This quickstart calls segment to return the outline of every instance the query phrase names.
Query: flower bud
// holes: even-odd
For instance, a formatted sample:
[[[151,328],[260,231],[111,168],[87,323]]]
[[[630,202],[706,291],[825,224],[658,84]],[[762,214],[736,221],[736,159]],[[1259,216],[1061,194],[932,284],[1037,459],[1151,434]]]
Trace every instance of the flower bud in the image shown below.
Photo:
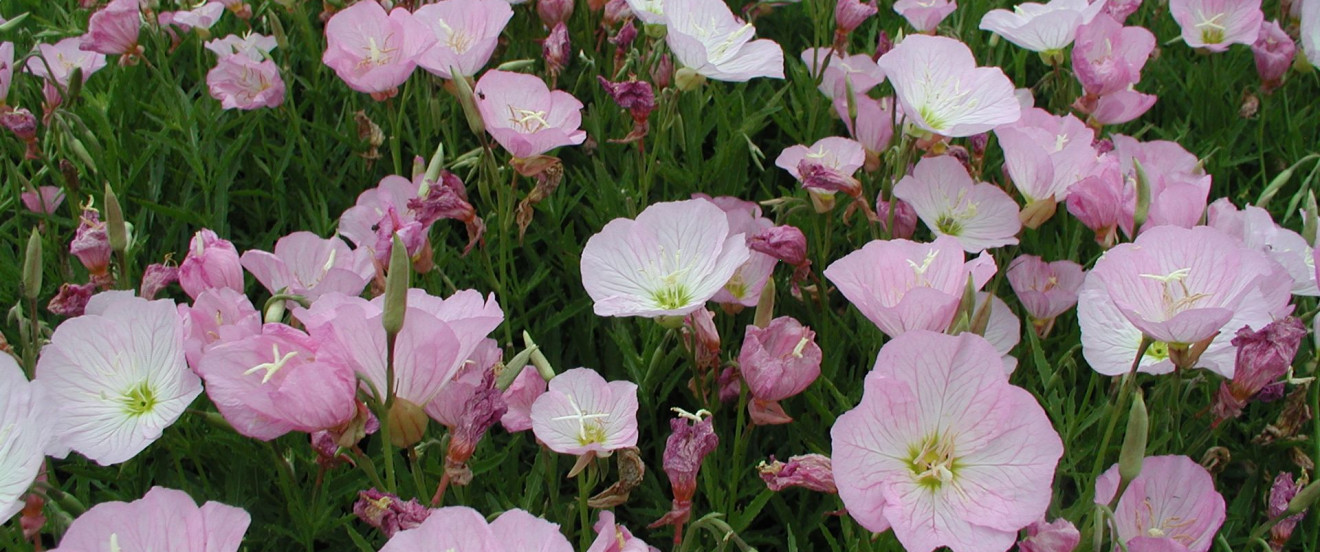
[[[391,444],[399,448],[409,448],[422,440],[429,422],[429,418],[422,407],[404,399],[396,398],[389,412],[389,427]]]
[[[1027,537],[1018,543],[1019,552],[1072,552],[1080,542],[1080,534],[1076,527],[1069,521],[1063,518],[1056,519],[1054,522],[1046,523],[1043,518],[1027,527]]]
[[[706,81],[706,77],[687,67],[678,68],[674,73],[674,81],[678,90],[686,92],[695,90],[703,85]]]
[[[455,95],[461,106],[470,130],[480,137],[485,131],[485,124],[475,103],[473,90],[465,77],[459,76],[448,81],[452,86],[451,92]],[[457,68],[450,68],[451,75],[461,75]]]
[[[543,56],[545,60],[548,73],[553,76],[557,76],[567,65],[571,58],[571,45],[567,27],[562,21],[553,26],[552,30],[543,43]]]
[[[41,235],[34,227],[28,240],[23,263],[22,282],[23,296],[29,300],[34,300],[38,297],[42,285],[43,269],[43,252]]]
[[[652,67],[651,74],[651,81],[657,90],[662,90],[670,86],[673,81],[675,71],[671,56],[667,53],[662,55],[659,61]]]
[[[914,209],[907,203],[898,199],[893,199],[892,202],[881,200],[877,202],[876,211],[878,217],[883,228],[889,230],[892,238],[901,239],[910,239],[915,232],[918,217]],[[895,206],[893,214],[890,214],[890,204]],[[893,228],[890,230],[890,222],[892,216]]]
[[[1142,394],[1139,390],[1135,395],[1130,409],[1127,427],[1119,458],[1119,473],[1122,482],[1130,482],[1141,474],[1142,464],[1146,450],[1149,424],[1148,415]]]
[[[525,331],[523,332],[524,344],[531,351],[530,358],[533,365],[544,380],[548,382],[556,376],[553,368],[544,354],[540,352],[539,348],[533,341],[529,333]]]
[[[1320,498],[1320,481],[1316,481],[1308,485],[1300,491],[1288,502],[1288,507],[1284,512],[1290,516],[1304,514],[1310,506]]]
[[[407,308],[407,293],[410,283],[412,270],[407,250],[401,238],[396,234],[393,238],[393,244],[389,262],[389,270],[386,276],[383,313],[382,321],[387,335],[393,336],[398,334],[403,325]]]
[[[1262,82],[1262,91],[1268,93],[1279,87],[1282,83],[1283,78],[1292,64],[1296,51],[1296,45],[1292,38],[1282,29],[1277,21],[1263,22],[1257,40],[1251,47],[1254,57],[1255,65]]]

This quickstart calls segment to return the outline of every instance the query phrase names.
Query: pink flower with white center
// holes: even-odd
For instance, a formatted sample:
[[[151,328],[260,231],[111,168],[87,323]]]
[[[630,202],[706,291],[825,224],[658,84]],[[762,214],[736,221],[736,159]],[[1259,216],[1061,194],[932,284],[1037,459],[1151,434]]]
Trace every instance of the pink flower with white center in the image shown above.
[[[407,296],[407,310],[403,326],[396,339],[393,364],[395,398],[421,408],[430,403],[453,378],[478,346],[503,320],[504,316],[493,295],[483,298],[481,293],[471,290],[462,290],[445,299],[433,296],[420,289],[409,289]],[[321,296],[300,318],[313,338],[322,344],[321,355],[328,355],[346,363],[380,394],[386,393],[388,382],[386,334],[382,323],[384,295],[369,300],[330,293]]]
[[[1316,275],[1312,249],[1301,235],[1296,232],[1278,226],[1273,220],[1269,212],[1261,208],[1248,205],[1239,210],[1226,198],[1220,198],[1207,207],[1207,225],[1239,239],[1247,248],[1263,252],[1285,269],[1292,278],[1292,294],[1310,296],[1320,295],[1315,279]]]
[[[822,75],[822,81],[817,88],[829,98],[846,97],[849,84],[854,94],[861,96],[885,80],[885,76],[869,55],[860,54],[844,57],[838,56],[832,48],[812,48],[803,51],[800,57],[807,67],[811,76]],[[821,69],[824,65],[823,75]]]
[[[188,253],[179,266],[179,281],[181,286],[188,295],[195,299],[205,290],[214,288],[225,287],[242,293],[244,288],[243,272],[238,253],[232,243],[219,237],[216,233],[208,229],[204,229],[197,232],[191,240]]]
[[[11,42],[0,42],[0,105],[4,105],[8,95],[12,80],[14,65],[14,44]]]
[[[634,536],[627,528],[620,524],[616,524],[613,512],[609,510],[600,510],[597,523],[593,526],[598,535],[586,552],[652,552],[656,549],[647,545],[644,541]]]
[[[473,76],[486,64],[497,46],[499,37],[513,14],[509,4],[501,0],[449,0],[423,6],[415,11],[414,18],[434,35],[435,44],[420,54],[416,63],[429,72],[446,79],[456,78],[452,71],[457,71],[457,76]]]
[[[222,38],[210,40],[205,43],[205,47],[221,58],[234,54],[243,54],[253,61],[261,61],[269,58],[269,53],[278,46],[275,37],[252,33],[248,33],[241,36],[231,34]]]
[[[21,194],[21,199],[25,207],[30,211],[34,213],[51,215],[62,204],[65,198],[65,194],[61,188],[54,186],[40,186],[34,191],[26,191]]]
[[[953,336],[918,330],[895,338],[882,347],[872,371],[867,375],[861,405],[840,416],[831,429],[833,470],[839,494],[851,516],[869,531],[880,532],[890,528],[907,551],[928,552],[945,545],[955,552],[1005,551],[1015,542],[1019,530],[1042,517],[1051,500],[1054,470],[1064,448],[1043,409],[1029,392],[1009,384],[996,352],[984,339],[969,333]]]
[[[1313,65],[1320,65],[1320,2],[1308,0],[1300,2],[1301,8],[1299,29],[1302,48],[1309,62]]]
[[[626,381],[608,382],[595,371],[587,368],[576,368],[564,372],[549,381],[549,390],[538,398],[532,406],[531,415],[535,437],[552,450],[561,454],[607,456],[618,449],[636,446],[638,435],[636,415],[638,406],[636,384]]]
[[[738,360],[741,373],[753,397],[748,407],[752,422],[759,425],[790,423],[791,419],[777,402],[801,393],[819,377],[822,351],[815,341],[815,333],[792,317],[785,316],[776,318],[764,329],[751,324],[745,328],[745,336]]]
[[[412,14],[400,7],[387,14],[378,2],[358,2],[334,15],[325,25],[327,48],[322,57],[322,62],[331,68],[353,90],[370,94],[379,101],[397,94],[397,87],[406,81],[416,67],[417,58],[435,43],[435,36]]]
[[[968,253],[977,253],[987,249],[1019,243],[1015,235],[1021,230],[1018,205],[1002,189],[992,184],[973,181],[963,164],[951,155],[920,159],[911,175],[905,176],[893,189],[893,196],[910,204],[927,227],[936,235],[955,237]]]
[[[1021,339],[1021,321],[1013,312],[1006,302],[997,296],[985,291],[977,291],[975,297],[975,311],[971,314],[975,316],[985,309],[989,310],[984,329],[979,332],[992,346],[998,352],[1006,374],[1011,375],[1016,369],[1018,362],[1017,358],[1011,355],[1012,349],[1017,346]]]
[[[523,366],[520,373],[503,393],[503,397],[508,409],[500,419],[501,424],[507,432],[514,433],[532,429],[531,409],[536,399],[546,392],[548,385],[534,367],[529,366]]]
[[[225,11],[225,5],[218,3],[206,3],[191,10],[173,12],[172,23],[182,26],[185,31],[191,28],[209,29],[218,21]]]
[[[36,46],[37,55],[28,59],[24,67],[27,72],[35,76],[53,81],[66,89],[71,84],[70,79],[74,69],[81,69],[83,81],[106,65],[106,58],[104,54],[79,49],[80,38],[71,36],[52,45],[43,43]]]
[[[1083,268],[1078,263],[1068,260],[1045,262],[1041,257],[1030,255],[1021,255],[1011,262],[1007,271],[1007,277],[1012,288],[1039,332],[1054,319],[1077,304],[1079,291],[1085,278]]]
[[[1291,66],[1296,53],[1296,45],[1292,38],[1282,29],[1277,21],[1270,21],[1263,24],[1257,39],[1252,45],[1252,49],[1258,73],[1262,80],[1262,88],[1268,92],[1279,87],[1285,74]]]
[[[561,146],[582,144],[587,134],[580,128],[582,103],[567,92],[557,90],[551,91],[539,77],[526,74],[495,70],[491,70],[482,75],[475,85],[476,104],[488,131],[500,144],[516,158],[530,158]]]
[[[324,293],[335,292],[350,296],[359,295],[375,273],[370,254],[366,249],[351,250],[337,235],[325,240],[310,232],[301,231],[282,237],[275,244],[274,253],[258,250],[247,250],[240,258],[241,263],[271,294],[284,293],[304,296],[312,303]]]
[[[739,234],[729,235],[728,218],[718,206],[703,198],[683,201],[658,203],[649,206],[634,220],[620,218],[612,221],[587,241],[580,260],[583,284],[594,303],[594,312],[599,316],[640,316],[644,317],[681,316],[696,310],[722,289],[750,256],[745,236]]]
[[[212,501],[200,507],[186,492],[157,486],[149,490],[141,499],[131,502],[114,501],[97,504],[73,521],[53,552],[168,550],[175,552],[237,552],[250,523],[250,515],[242,509]]]
[[[122,55],[120,65],[134,63],[136,58],[142,54],[143,49],[138,43],[141,24],[139,0],[113,0],[103,8],[92,15],[89,21],[87,33],[80,38],[80,49],[108,55]]]
[[[67,320],[58,326],[37,363],[35,380],[42,382],[62,414],[55,425],[52,455],[62,459],[71,449],[106,467],[128,461],[161,436],[165,428],[172,424],[202,391],[200,379],[186,367],[183,348],[183,330],[172,300],[149,301],[132,296],[132,292],[105,292],[92,297],[83,316]]]
[[[934,31],[945,18],[957,9],[957,2],[953,0],[898,0],[893,7],[894,11],[905,18],[914,29],[921,33],[928,33]]]
[[[1091,144],[1094,139],[1094,131],[1073,115],[1058,117],[1038,108],[1025,109],[1019,122],[994,129],[1004,153],[1005,164],[1014,185],[1029,203],[1045,200],[1064,201],[1072,185],[1090,175],[1096,162],[1097,154]]]
[[[1125,186],[1129,191],[1124,193],[1123,214],[1119,224],[1127,235],[1133,235],[1134,214],[1136,207],[1136,162],[1141,164],[1150,184],[1150,206],[1146,226],[1174,225],[1189,229],[1198,224],[1204,212],[1212,178],[1204,172],[1198,159],[1175,142],[1165,141],[1140,142],[1125,135],[1113,135],[1112,138],[1124,176]]]
[[[1138,26],[1124,26],[1107,14],[1100,14],[1088,24],[1084,25],[1077,30],[1076,42],[1071,55],[1073,69],[1085,92],[1097,96],[1111,94],[1125,90],[1140,81],[1140,73],[1155,47],[1155,35],[1145,28]]]
[[[1073,43],[1079,26],[1090,22],[1104,7],[1105,1],[1101,0],[1091,3],[1087,0],[1053,0],[1046,4],[1027,2],[1015,5],[1013,10],[995,9],[985,14],[980,22],[979,28],[1000,35],[1010,42],[1028,50],[1049,55],[1058,55],[1062,61],[1062,50]]]
[[[1140,474],[1130,482],[1114,510],[1114,524],[1119,542],[1129,543],[1136,538],[1172,539],[1191,552],[1207,552],[1211,547],[1215,534],[1225,520],[1225,501],[1215,489],[1212,477],[1200,464],[1185,456],[1149,456],[1143,459]],[[1115,464],[1096,480],[1095,498],[1096,504],[1107,504],[1112,501],[1120,483],[1119,466]]]
[[[1174,347],[1184,347],[1210,338],[1250,302],[1258,306],[1262,301],[1271,310],[1282,310],[1287,302],[1291,281],[1284,269],[1260,252],[1247,249],[1230,236],[1210,227],[1182,228],[1162,225],[1142,233],[1133,243],[1116,246],[1101,257],[1087,277],[1088,284],[1093,278],[1106,290],[1119,312],[1146,336]]]
[[[245,55],[234,54],[220,59],[215,67],[208,72],[206,80],[209,91],[212,97],[220,101],[224,109],[252,110],[262,108],[274,108],[282,105],[285,97],[285,86],[280,74],[278,66],[271,60],[256,62]]]
[[[184,338],[183,347],[187,364],[196,371],[205,352],[222,341],[234,341],[245,337],[259,335],[262,330],[262,315],[255,309],[246,295],[228,288],[213,288],[201,292],[192,305],[178,304],[177,310],[183,329]]]
[[[1260,0],[1170,0],[1169,7],[1171,14],[1181,27],[1181,35],[1185,43],[1194,48],[1204,48],[1212,52],[1224,52],[1233,44],[1251,44],[1256,41],[1264,19]]]
[[[933,243],[925,244],[904,240],[876,240],[834,262],[823,273],[852,304],[887,335],[893,337],[914,329],[945,331],[952,321],[970,275],[977,290],[984,285],[996,271],[992,257],[984,253],[972,262],[964,262],[964,252],[957,239],[941,235]]]
[[[1066,519],[1060,518],[1047,524],[1043,518],[1027,527],[1027,537],[1017,543],[1021,552],[1073,552],[1080,542],[1080,533],[1074,525]]]
[[[6,522],[24,507],[23,497],[36,478],[43,465],[57,415],[55,404],[47,400],[47,394],[41,384],[28,381],[15,360],[8,353],[0,353],[0,451],[5,451],[0,456],[0,522]]]
[[[667,27],[666,42],[681,64],[715,81],[744,82],[757,77],[784,78],[782,49],[778,43],[768,39],[751,40],[756,31],[752,24],[735,17],[726,3],[721,0],[663,0],[663,11],[666,15]]]
[[[767,254],[749,249],[748,260],[739,267],[722,288],[711,300],[723,304],[751,307],[757,304],[762,290],[772,274],[777,259]],[[773,222],[762,216],[761,209],[757,203],[726,196],[712,198],[704,194],[697,193],[692,197],[709,200],[724,211],[729,225],[728,235],[743,235],[750,248],[750,240],[757,235],[774,227]]]
[[[195,370],[205,381],[207,393],[228,422],[242,435],[267,441],[291,431],[312,432],[337,427],[349,421],[356,413],[355,397],[357,385],[352,369],[328,355],[318,355],[320,344],[303,332],[282,324],[266,324],[260,334],[223,342],[207,351]]]
[[[1019,120],[1021,108],[1014,94],[1014,86],[998,67],[978,67],[970,50],[963,42],[949,38],[914,34],[882,56],[877,63],[893,85],[908,122],[925,131],[948,137],[967,137]]]
[[[814,185],[812,171],[818,171],[827,173],[842,181],[850,181],[856,185],[856,191],[860,192],[860,185],[851,176],[866,163],[866,152],[860,143],[850,139],[839,137],[827,137],[817,141],[809,147],[802,145],[797,145],[784,149],[775,161],[776,166],[785,169],[807,188],[814,192],[830,195],[839,190],[827,189]],[[808,168],[808,174],[804,175],[803,168]],[[842,190],[848,193],[852,193],[848,190]]]
[[[657,25],[667,25],[668,21],[665,16],[664,7],[664,0],[626,0],[626,5],[630,10],[632,14],[644,24]]]

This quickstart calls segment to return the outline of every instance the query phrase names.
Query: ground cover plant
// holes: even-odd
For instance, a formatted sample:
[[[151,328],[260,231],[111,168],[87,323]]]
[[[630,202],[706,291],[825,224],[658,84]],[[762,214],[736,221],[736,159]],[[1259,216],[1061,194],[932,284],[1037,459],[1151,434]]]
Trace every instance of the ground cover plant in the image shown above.
[[[1097,551],[1317,550],[1320,519],[1307,513],[1320,493],[1317,352],[1316,180],[1320,172],[1320,1],[1308,0],[819,1],[726,3],[719,0],[439,0],[7,1],[0,5],[1,299],[7,308],[0,350],[0,547],[7,551],[271,550],[396,551],[818,550]]]

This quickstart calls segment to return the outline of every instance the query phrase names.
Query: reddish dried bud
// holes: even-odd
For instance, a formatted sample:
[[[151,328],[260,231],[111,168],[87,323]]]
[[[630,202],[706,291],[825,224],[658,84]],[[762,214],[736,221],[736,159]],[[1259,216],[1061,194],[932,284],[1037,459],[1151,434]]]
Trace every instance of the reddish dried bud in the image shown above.
[[[1272,518],[1281,515],[1288,509],[1289,503],[1304,486],[1295,482],[1291,473],[1283,472],[1277,475],[1273,482],[1268,501],[1268,515]],[[1296,526],[1305,517],[1306,511],[1298,514],[1284,518],[1270,529],[1270,546],[1277,551],[1282,550]]]
[[[816,453],[791,457],[787,463],[777,461],[772,456],[769,463],[763,462],[756,468],[770,490],[777,492],[789,487],[802,487],[813,491],[836,494],[838,490],[833,477],[831,458]]]
[[[571,55],[571,46],[567,26],[562,22],[558,22],[553,28],[543,43],[543,54],[549,74],[556,77],[569,63]]]
[[[495,387],[494,373],[487,371],[480,386],[465,401],[462,415],[457,426],[452,429],[447,458],[447,462],[452,461],[462,464],[471,458],[477,445],[490,427],[499,422],[508,409],[507,405],[500,390]]]
[[[1287,373],[1302,339],[1307,333],[1304,325],[1297,318],[1289,317],[1269,324],[1259,331],[1252,331],[1250,327],[1242,327],[1231,342],[1237,349],[1234,375],[1232,381],[1222,383],[1212,408],[1216,416],[1216,423],[1238,416],[1252,397]]]
[[[407,208],[415,213],[416,218],[423,226],[428,226],[440,219],[450,219],[462,221],[468,221],[476,217],[474,207],[468,202],[464,183],[455,175],[448,171],[442,171],[439,182],[431,182],[424,197],[408,199]]]
[[[823,192],[841,192],[853,197],[860,195],[861,191],[861,185],[857,180],[848,175],[814,160],[805,158],[797,165],[802,184],[805,189]]]
[[[537,0],[536,7],[537,14],[547,28],[552,28],[565,23],[573,13],[574,7],[574,0]]]
[[[0,125],[8,129],[27,145],[25,155],[27,159],[40,159],[40,153],[37,146],[36,129],[37,124],[35,116],[24,107],[11,110],[0,110]]]
[[[377,491],[375,488],[359,492],[359,500],[353,506],[354,513],[358,518],[381,531],[388,539],[399,531],[415,528],[428,518],[431,511],[415,500],[403,501],[396,495]]]
[[[608,81],[602,76],[598,76],[598,81],[618,106],[629,110],[635,122],[645,122],[655,106],[654,94],[650,84],[643,81],[632,80],[615,83]]]
[[[810,264],[806,257],[807,244],[805,236],[801,230],[791,225],[784,225],[769,228],[759,232],[748,239],[747,245],[751,250],[768,255],[796,267]]]
[[[688,520],[692,501],[696,488],[696,480],[703,459],[718,446],[719,438],[714,432],[712,420],[707,412],[701,411],[691,414],[675,409],[680,414],[670,422],[672,433],[666,443],[663,460],[664,469],[670,481],[674,497],[671,511],[648,527],[654,528],[666,525],[675,525],[675,543],[680,542],[683,524]]]
[[[675,70],[671,57],[667,53],[662,55],[659,61],[653,67],[651,71],[651,81],[657,89],[662,90],[668,87],[672,84]]]
[[[99,220],[99,212],[94,209],[86,208],[83,212],[74,238],[70,243],[70,253],[79,259],[82,265],[93,275],[107,274],[112,252],[105,223]]]
[[[140,288],[139,295],[140,296],[149,300],[154,299],[161,290],[173,283],[178,282],[178,267],[164,264],[151,264],[144,271]]]
[[[63,283],[58,293],[47,305],[48,311],[57,315],[69,317],[74,317],[83,315],[87,304],[95,290],[96,284],[92,283],[80,284]]]
[[[873,0],[871,3],[863,3],[858,0],[838,0],[834,12],[838,31],[844,33],[850,33],[863,23],[867,19],[877,13],[878,9]]]
[[[892,50],[894,46],[893,41],[883,29],[879,34],[875,53],[872,59],[877,60],[882,56]]]
[[[891,237],[899,239],[910,239],[915,231],[918,218],[914,209],[904,201],[895,199],[895,211],[893,215],[894,227],[891,232]],[[889,207],[891,202],[880,200],[875,207],[881,226],[888,230],[890,218]]]

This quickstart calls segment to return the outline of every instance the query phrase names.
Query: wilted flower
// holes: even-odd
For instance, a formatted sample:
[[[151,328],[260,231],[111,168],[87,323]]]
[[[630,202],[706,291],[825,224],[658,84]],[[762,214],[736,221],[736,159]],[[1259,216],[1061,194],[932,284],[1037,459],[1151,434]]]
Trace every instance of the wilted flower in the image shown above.
[[[404,9],[396,8],[388,15],[378,2],[357,2],[336,13],[326,24],[325,30],[327,46],[321,61],[331,68],[353,90],[371,94],[377,101],[396,95],[398,86],[405,82],[416,67],[418,57],[436,43],[436,36],[422,24],[418,18]]]
[[[9,130],[26,145],[25,158],[30,160],[41,159],[41,154],[36,135],[37,123],[36,117],[27,108],[21,108],[0,110],[0,126]]]
[[[670,482],[673,498],[671,510],[647,527],[652,529],[666,525],[674,525],[674,543],[680,544],[684,525],[688,520],[697,483],[696,479],[704,458],[718,447],[719,439],[714,430],[711,416],[706,411],[699,411],[694,415],[676,409],[679,415],[670,420],[671,434],[667,439],[663,457],[664,470]]]
[[[188,253],[179,266],[179,281],[181,286],[188,295],[195,299],[205,290],[214,288],[225,287],[241,293],[244,288],[243,271],[238,252],[231,242],[223,239],[210,229],[204,229],[197,232],[191,240]]]
[[[956,39],[913,34],[876,62],[893,85],[908,122],[925,131],[948,137],[964,137],[990,130],[1000,125],[1015,122],[1020,116],[1020,106],[1014,95],[1014,86],[998,67],[977,67],[969,47]]]
[[[735,16],[723,0],[662,0],[667,28],[666,41],[679,62],[704,76],[721,81],[742,82],[758,77],[783,78],[783,52],[778,43],[768,39],[751,40],[756,29]]]
[[[893,7],[894,11],[903,16],[914,29],[922,33],[933,32],[945,18],[957,9],[957,2],[953,0],[898,0]]]
[[[432,511],[422,505],[415,499],[404,501],[396,495],[373,489],[358,492],[359,499],[353,506],[353,513],[362,521],[381,531],[388,538],[392,538],[397,533],[418,527],[429,518]],[[478,517],[483,527],[485,526],[484,519]]]
[[[759,475],[770,490],[778,492],[790,487],[800,487],[813,491],[834,494],[838,492],[835,482],[830,457],[819,454],[809,454],[790,457],[787,463],[776,460],[772,456],[769,462],[761,462],[757,467]]]
[[[56,329],[38,361],[35,379],[43,384],[62,413],[56,424],[52,456],[65,457],[69,448],[106,467],[129,460],[162,435],[164,429],[173,423],[202,390],[199,378],[186,367],[183,349],[183,331],[173,303],[167,300],[149,301],[131,296],[131,292],[105,292],[91,298],[83,316],[64,321]]]
[[[1038,256],[1021,255],[1011,262],[1007,271],[1007,277],[1012,288],[1029,316],[1039,335],[1046,335],[1056,317],[1076,305],[1079,291],[1085,278],[1082,266],[1070,260],[1046,262]]]
[[[1120,23],[1124,22],[1129,16],[1140,8],[1143,0],[1110,0],[1105,4],[1104,13]]]
[[[1302,490],[1303,485],[1296,483],[1291,473],[1281,471],[1274,480],[1269,493],[1267,515],[1272,518],[1282,515],[1288,508],[1289,502]],[[1274,550],[1281,551],[1293,532],[1296,526],[1305,517],[1306,511],[1283,519],[1270,528],[1271,537],[1269,542]]]
[[[600,510],[598,520],[594,527],[598,535],[586,552],[646,552],[654,549],[635,536],[625,527],[615,522],[615,517],[612,511],[606,510]]]
[[[1091,3],[1087,0],[1052,0],[1046,4],[1026,2],[1015,5],[1012,11],[1001,9],[992,10],[984,15],[978,28],[996,33],[1014,44],[1031,51],[1056,56],[1059,62],[1063,61],[1062,50],[1072,44],[1079,26],[1090,22],[1104,6],[1104,0]]]
[[[878,12],[878,8],[875,4],[874,0],[870,3],[864,3],[859,0],[837,0],[834,12],[837,32],[845,35],[851,32],[861,25],[864,21]]]
[[[652,317],[685,315],[695,310],[720,291],[749,256],[743,234],[730,235],[727,217],[719,207],[703,198],[683,201],[658,203],[646,208],[635,220],[615,219],[588,240],[582,255],[583,284],[594,302],[594,312],[600,316],[635,316]]]
[[[1042,517],[1052,498],[1051,481],[1064,448],[1047,415],[1029,392],[1009,384],[997,353],[983,338],[968,333],[952,336],[916,330],[897,337],[882,346],[873,370],[867,375],[861,404],[838,418],[831,431],[835,480],[848,513],[870,532],[891,529],[907,550],[927,551],[946,545],[956,552],[979,550],[1007,550],[1016,540],[1018,531]]]
[[[139,500],[127,503],[117,501],[98,503],[72,522],[54,552],[76,552],[98,550],[125,551],[148,550],[169,550],[175,552],[237,552],[250,522],[250,515],[242,509],[212,501],[200,507],[186,492],[157,486],[151,489]]]
[[[1292,64],[1296,53],[1296,45],[1292,38],[1282,29],[1277,21],[1269,21],[1262,24],[1257,40],[1252,45],[1256,68],[1262,81],[1262,89],[1268,92],[1278,88],[1282,83],[1282,79]]]
[[[410,257],[416,260],[427,255],[430,250],[429,241],[430,223],[424,222],[413,207],[418,205],[414,201],[424,198],[430,191],[420,180],[412,181],[401,176],[391,175],[383,178],[376,187],[363,191],[357,198],[354,206],[346,210],[340,217],[338,227],[339,233],[353,243],[357,248],[369,251],[380,274],[388,262],[394,234],[399,234],[407,249]]]
[[[744,340],[738,361],[741,373],[753,397],[748,406],[751,421],[758,425],[787,423],[793,421],[777,402],[803,392],[819,375],[822,353],[815,341],[815,333],[792,317],[785,316],[776,318],[764,329],[751,324],[746,327]]]
[[[1249,327],[1240,328],[1231,343],[1237,350],[1234,372],[1230,382],[1222,382],[1211,409],[1216,417],[1215,425],[1228,418],[1237,417],[1250,399],[1288,372],[1302,339],[1307,335],[1307,328],[1296,318],[1289,317],[1269,323],[1259,331],[1254,331]]]
[[[1265,17],[1261,9],[1261,0],[1169,0],[1169,11],[1181,28],[1183,41],[1194,48],[1204,48],[1212,52],[1224,52],[1233,44],[1251,44],[1255,42]]]
[[[718,369],[720,365],[721,340],[714,322],[714,314],[710,309],[702,308],[693,311],[684,318],[683,325],[680,330],[684,348],[692,353],[696,364],[701,371]]]
[[[967,252],[976,253],[987,249],[1019,243],[1016,237],[1022,226],[1016,202],[1000,188],[992,184],[973,181],[963,164],[953,157],[945,156],[921,158],[911,175],[906,176],[895,185],[893,191],[894,197],[909,204],[929,229],[937,235],[954,237]]]
[[[211,96],[220,101],[223,109],[234,109],[251,110],[265,107],[272,108],[282,105],[285,95],[285,87],[277,66],[271,59],[257,62],[242,54],[233,54],[220,59],[215,67],[207,73],[207,83]]]
[[[860,192],[860,184],[851,176],[865,164],[865,151],[859,142],[841,137],[826,137],[817,141],[810,146],[796,145],[784,149],[775,161],[776,166],[784,169],[807,188],[819,193],[831,195],[838,190],[853,195]],[[826,186],[821,185],[824,180],[847,183],[842,185]]]
[[[747,245],[753,251],[768,255],[795,267],[800,267],[811,264],[807,257],[807,245],[806,238],[802,231],[796,227],[787,225],[766,228],[748,238]]]
[[[81,284],[74,284],[66,282],[61,284],[60,289],[47,305],[47,310],[56,315],[70,317],[83,316],[85,308],[91,297],[96,292],[97,285],[93,283]]]
[[[110,55],[121,55],[120,64],[125,65],[135,63],[137,58],[142,54],[143,49],[138,43],[141,21],[139,0],[112,0],[103,8],[92,15],[89,21],[87,33],[81,37],[79,47],[84,50]]]
[[[144,269],[139,290],[139,296],[149,300],[153,299],[166,287],[178,281],[178,267],[168,264],[155,263],[148,266]]]
[[[547,70],[552,79],[562,72],[571,59],[571,45],[567,27],[562,21],[554,25],[546,39],[544,39],[542,51]],[[539,7],[544,2],[538,2]]]
[[[1155,456],[1143,458],[1140,474],[1130,482],[1114,509],[1114,525],[1118,542],[1127,543],[1136,538],[1149,537],[1172,539],[1183,546],[1189,552],[1208,552],[1213,542],[1215,534],[1225,519],[1225,501],[1215,489],[1211,475],[1192,459],[1185,456]],[[1095,501],[1098,505],[1111,503],[1120,483],[1119,467],[1116,463],[1096,480]]]
[[[99,218],[99,212],[91,208],[84,208],[74,237],[70,244],[70,253],[75,256],[94,278],[107,276],[112,253],[105,224]]]
[[[1021,552],[1072,552],[1080,542],[1080,534],[1076,527],[1069,521],[1063,518],[1047,523],[1042,519],[1026,527],[1027,537],[1017,543]]]
[[[282,293],[304,296],[308,302],[313,302],[323,294],[335,291],[350,296],[359,295],[374,275],[372,259],[367,249],[352,250],[337,235],[325,240],[310,232],[301,231],[284,236],[275,242],[274,253],[258,250],[248,250],[240,256],[241,264],[272,294]]]
[[[598,76],[598,81],[615,103],[621,108],[629,110],[634,123],[633,130],[620,142],[628,142],[641,139],[646,135],[649,129],[649,116],[655,107],[654,93],[650,83],[633,79],[620,82],[610,82],[603,76]]]
[[[57,415],[56,404],[47,400],[45,389],[38,383],[29,382],[15,360],[8,353],[0,353],[0,429],[0,450],[5,451],[0,457],[0,522],[6,522],[24,506],[23,496],[36,478],[43,465]]]
[[[574,0],[538,0],[536,3],[536,11],[542,22],[546,28],[552,28],[561,23],[567,22],[574,9]]]
[[[540,78],[532,75],[495,70],[491,70],[482,75],[475,86],[476,103],[487,129],[495,140],[516,158],[530,158],[561,146],[582,144],[586,137],[585,131],[579,129],[583,104],[567,92],[557,90],[551,91]]]
[[[532,407],[533,431],[537,438],[552,450],[563,454],[607,456],[616,450],[636,445],[638,435],[636,412],[638,407],[636,384],[626,381],[608,382],[595,371],[584,368],[576,368],[564,372],[550,380],[548,391],[536,399]]]
[[[4,105],[8,95],[14,71],[14,44],[11,42],[0,42],[0,105]]]

